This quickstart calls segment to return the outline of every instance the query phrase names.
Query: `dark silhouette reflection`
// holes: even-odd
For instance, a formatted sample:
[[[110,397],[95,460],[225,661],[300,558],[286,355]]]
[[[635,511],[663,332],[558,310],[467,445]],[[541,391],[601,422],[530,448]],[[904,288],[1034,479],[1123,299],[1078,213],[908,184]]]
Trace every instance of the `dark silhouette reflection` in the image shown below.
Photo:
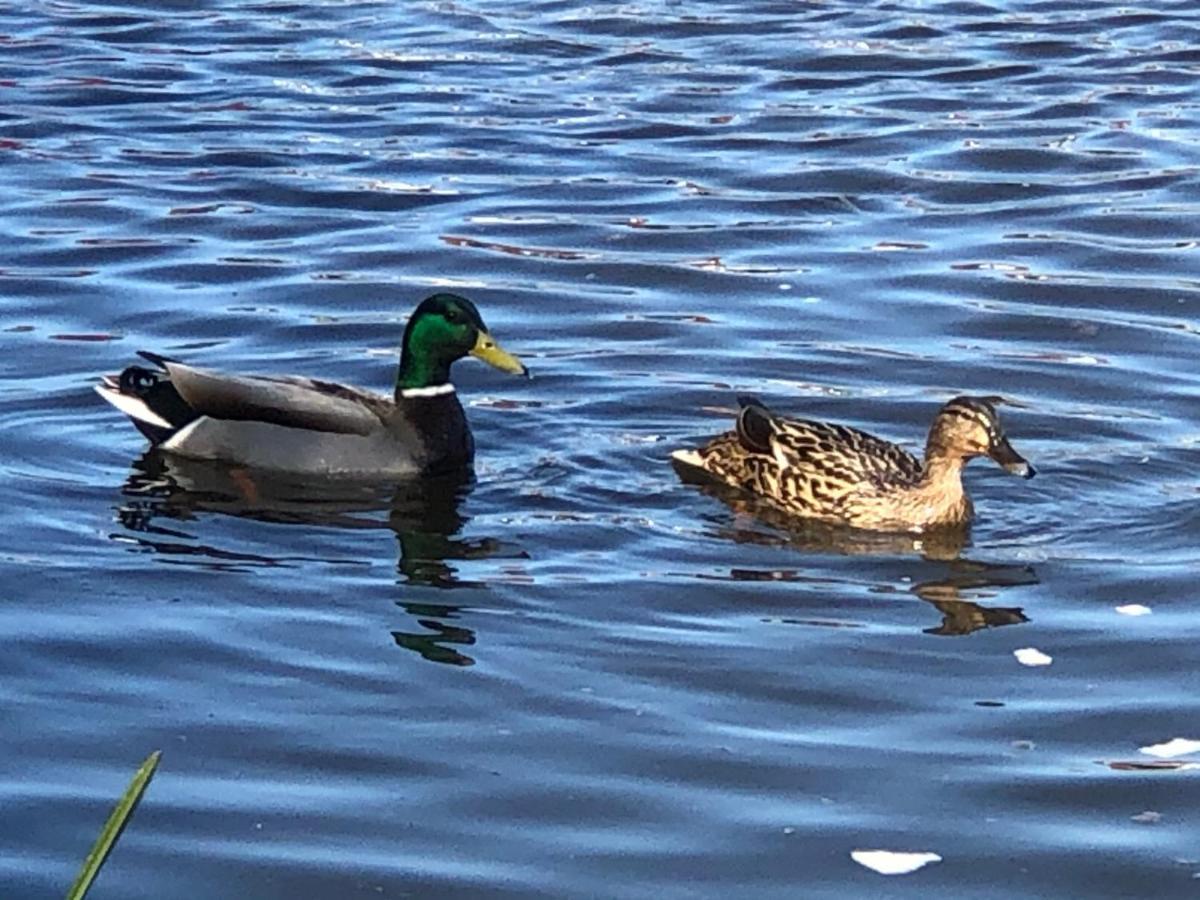
[[[950,563],[950,573],[944,578],[917,583],[912,590],[917,596],[933,605],[944,617],[940,626],[924,629],[925,633],[936,635],[965,635],[984,628],[991,628],[1023,623],[1029,621],[1020,607],[989,607],[964,598],[961,592],[1037,584],[1039,580],[1031,566],[1002,566],[961,559]]]
[[[911,592],[935,607],[943,616],[940,626],[924,629],[927,634],[947,636],[965,635],[981,629],[1029,622],[1021,607],[986,606],[963,595],[979,592],[990,596],[989,590],[1040,583],[1032,566],[984,563],[960,556],[970,544],[970,525],[951,527],[920,533],[873,532],[798,518],[723,485],[703,484],[697,487],[725,503],[736,514],[733,524],[717,525],[717,533],[735,542],[794,548],[806,552],[851,555],[898,556],[918,555],[926,562],[945,566],[934,578],[917,577]],[[783,581],[807,581],[811,578],[797,571],[732,569],[729,576],[734,580]],[[763,530],[758,523],[769,525],[774,531]]]
[[[453,644],[468,646],[475,644],[475,632],[467,628],[451,625],[445,622],[430,618],[419,618],[417,623],[434,634],[420,634],[398,631],[391,632],[397,646],[414,651],[428,661],[468,667],[476,661],[471,657],[454,649]],[[411,608],[406,604],[406,611],[412,612]],[[451,607],[442,609],[456,609]]]
[[[495,558],[528,558],[520,548],[492,537],[466,539],[460,535],[467,520],[459,510],[474,481],[470,472],[405,483],[377,484],[312,480],[227,466],[219,463],[183,460],[151,450],[139,459],[122,489],[124,499],[115,514],[125,530],[110,535],[113,540],[134,545],[144,552],[164,555],[168,561],[228,570],[289,567],[314,560],[301,556],[252,554],[199,542],[180,525],[212,513],[271,523],[322,528],[391,530],[398,546],[397,576],[401,585],[445,589],[486,587],[485,583],[459,577],[455,561]],[[448,645],[471,646],[477,638],[471,629],[445,620],[456,618],[464,607],[401,599],[395,603],[429,633],[392,632],[396,644],[431,661],[470,666],[474,660]],[[325,560],[340,565],[372,565],[373,559]]]

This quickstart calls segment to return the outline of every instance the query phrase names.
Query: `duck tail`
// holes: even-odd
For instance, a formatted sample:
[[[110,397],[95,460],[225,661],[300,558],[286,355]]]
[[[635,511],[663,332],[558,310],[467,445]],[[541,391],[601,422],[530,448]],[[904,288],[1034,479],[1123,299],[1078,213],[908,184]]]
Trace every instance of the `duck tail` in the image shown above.
[[[182,399],[172,382],[164,364],[173,360],[145,351],[140,351],[140,355],[159,366],[162,371],[156,371],[140,366],[129,366],[118,375],[104,376],[101,384],[94,386],[100,396],[127,415],[138,429],[154,444],[161,444],[198,417],[197,412]]]
[[[770,439],[775,430],[774,418],[768,408],[752,395],[739,395],[737,399],[741,407],[736,420],[736,434],[739,441],[746,450],[762,453],[772,453]]]
[[[152,363],[159,369],[165,372],[168,371],[167,363],[179,363],[179,360],[149,351],[145,350],[138,350],[137,355]]]

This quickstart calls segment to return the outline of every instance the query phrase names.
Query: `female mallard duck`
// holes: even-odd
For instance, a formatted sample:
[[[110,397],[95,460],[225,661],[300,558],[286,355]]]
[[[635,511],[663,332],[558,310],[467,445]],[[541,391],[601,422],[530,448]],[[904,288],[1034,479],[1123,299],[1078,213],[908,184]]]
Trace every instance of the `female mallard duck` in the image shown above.
[[[147,351],[139,354],[157,366],[155,370],[132,365],[116,376],[106,376],[96,391],[132,419],[134,425],[158,448],[184,457],[215,460],[256,468],[329,476],[413,476],[468,467],[473,457],[473,438],[448,372],[452,363],[469,353],[510,374],[528,374],[524,364],[493,341],[472,301],[441,292],[425,299],[408,319],[393,398],[348,386],[309,378],[256,375],[228,375],[192,367]]]
[[[863,432],[843,426],[776,416],[752,397],[738,397],[741,406],[734,431],[720,435],[698,450],[677,450],[671,455],[683,472],[699,470],[714,479],[759,496],[783,510],[796,515],[864,529],[919,531],[939,526],[968,523],[974,510],[963,488],[961,475],[964,465],[975,456],[987,455],[1009,472],[1031,479],[1035,469],[1010,446],[993,405],[1002,398],[960,396],[943,405],[935,418],[927,438],[924,461],[896,445]]]

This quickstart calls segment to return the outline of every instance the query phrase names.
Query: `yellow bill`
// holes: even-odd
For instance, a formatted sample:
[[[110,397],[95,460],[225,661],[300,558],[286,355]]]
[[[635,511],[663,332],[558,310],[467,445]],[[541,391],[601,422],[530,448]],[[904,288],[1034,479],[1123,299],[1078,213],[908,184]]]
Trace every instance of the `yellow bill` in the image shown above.
[[[492,366],[505,372],[528,376],[528,371],[524,364],[514,355],[501,348],[487,331],[480,331],[471,354]]]

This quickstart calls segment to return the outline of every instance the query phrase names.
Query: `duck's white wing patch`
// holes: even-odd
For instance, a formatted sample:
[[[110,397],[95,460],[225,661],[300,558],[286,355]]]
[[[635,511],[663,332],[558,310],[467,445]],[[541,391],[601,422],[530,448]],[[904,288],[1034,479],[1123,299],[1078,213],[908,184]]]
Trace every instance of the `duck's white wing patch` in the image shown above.
[[[778,466],[782,469],[786,469],[791,466],[791,462],[788,457],[786,448],[776,435],[772,435],[770,440],[772,451],[772,456]]]
[[[99,395],[131,418],[162,428],[170,430],[176,427],[148,407],[142,399],[122,393],[106,384],[93,386]]]
[[[693,450],[684,449],[676,450],[671,453],[671,458],[684,464],[699,468],[703,468],[703,460],[699,453]]]

